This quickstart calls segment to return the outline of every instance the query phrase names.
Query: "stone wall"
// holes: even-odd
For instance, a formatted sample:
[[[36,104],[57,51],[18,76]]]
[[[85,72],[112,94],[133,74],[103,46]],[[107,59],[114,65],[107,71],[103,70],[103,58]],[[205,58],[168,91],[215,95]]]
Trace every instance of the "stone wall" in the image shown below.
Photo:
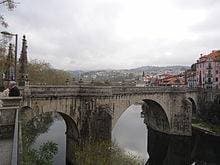
[[[10,138],[12,137],[14,132],[13,133],[15,123],[16,111],[19,107],[21,98],[19,97],[14,98],[4,97],[2,98],[0,98],[0,99],[2,102],[2,107],[0,107],[0,138]]]
[[[10,138],[13,137],[14,130],[15,120],[16,113],[16,109],[6,109],[0,108],[0,139],[6,138]]]

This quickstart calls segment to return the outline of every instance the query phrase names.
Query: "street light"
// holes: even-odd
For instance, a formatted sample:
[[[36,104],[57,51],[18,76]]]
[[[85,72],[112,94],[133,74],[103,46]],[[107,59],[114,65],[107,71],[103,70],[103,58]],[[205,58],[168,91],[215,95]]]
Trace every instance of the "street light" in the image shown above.
[[[6,31],[2,31],[1,34],[11,36],[15,36],[15,59],[14,63],[15,67],[15,81],[17,81],[17,75],[16,77],[17,73],[17,49],[18,35],[16,34],[10,33]]]

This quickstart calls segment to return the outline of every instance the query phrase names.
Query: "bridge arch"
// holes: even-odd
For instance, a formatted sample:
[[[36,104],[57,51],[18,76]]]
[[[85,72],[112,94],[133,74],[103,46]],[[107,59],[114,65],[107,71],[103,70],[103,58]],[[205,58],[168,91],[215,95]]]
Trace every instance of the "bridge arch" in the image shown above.
[[[24,115],[25,113],[26,120],[30,120],[35,117],[42,114],[53,112],[57,113],[64,119],[67,129],[72,130],[70,131],[74,134],[74,138],[76,139],[79,139],[79,131],[76,123],[74,119],[69,115],[61,111],[57,110],[52,110],[54,109],[44,111],[39,109],[38,105],[37,107],[32,107],[34,108],[27,106],[25,106],[20,109],[22,115]]]
[[[112,127],[113,129],[119,119],[122,115],[131,105],[135,105],[139,104],[140,105],[149,103],[153,105],[157,105],[158,107],[161,111],[161,113],[163,112],[164,121],[165,121],[168,123],[166,124],[168,131],[170,126],[171,120],[171,116],[169,108],[170,108],[169,103],[169,97],[171,97],[170,94],[152,93],[148,93],[150,94],[144,94],[140,95],[134,94],[125,96],[122,98],[113,98],[113,103],[112,107],[113,111],[113,118]]]
[[[214,101],[216,104],[220,104],[220,94],[219,94],[215,96]]]
[[[124,98],[115,99],[113,103],[113,111],[114,115],[113,118],[112,127],[113,129],[119,119],[126,110],[132,105],[138,105],[136,104],[143,105],[142,109],[143,108],[145,108],[146,112],[145,115],[152,116],[150,117],[155,116],[158,118],[152,122],[154,123],[151,127],[157,129],[155,130],[160,130],[162,129],[166,133],[170,132],[170,123],[171,119],[169,111],[169,106],[167,106],[166,101],[166,99],[164,99],[164,96],[160,94],[150,94],[146,95],[131,95],[123,97]],[[146,117],[146,121],[150,127],[149,121],[151,119]],[[158,117],[157,116],[161,116],[161,118]],[[159,125],[160,127],[156,126]]]
[[[67,163],[72,164],[74,164],[75,160],[74,156],[74,152],[75,146],[79,144],[80,142],[80,136],[78,128],[76,123],[74,119],[69,115],[63,112],[57,111],[57,110],[55,111],[51,109],[50,111],[45,111],[41,110],[37,107],[35,107],[35,109],[28,106],[25,106],[20,109],[21,119],[22,117],[26,124],[27,123],[33,120],[38,117],[40,118],[43,116],[53,112],[59,114],[63,119],[65,123],[66,127],[65,133],[66,135],[66,159]],[[44,133],[43,131],[42,133]]]
[[[197,113],[197,106],[195,101],[192,97],[188,97],[187,100],[190,101],[191,104],[192,116],[195,116]]]
[[[169,119],[167,113],[162,105],[161,105],[156,101],[149,99],[144,99],[144,104],[142,106],[142,111],[144,115],[144,122],[150,127],[156,130],[160,131],[165,132],[165,133],[170,132],[170,124]]]

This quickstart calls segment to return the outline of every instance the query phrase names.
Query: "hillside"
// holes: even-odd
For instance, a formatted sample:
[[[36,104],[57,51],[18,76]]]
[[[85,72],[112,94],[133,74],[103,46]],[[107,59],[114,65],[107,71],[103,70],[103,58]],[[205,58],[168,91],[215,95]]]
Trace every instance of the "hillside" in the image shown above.
[[[143,73],[144,72],[149,75],[156,75],[165,73],[174,74],[178,74],[190,68],[189,66],[166,66],[162,67],[156,66],[143,66],[141,67],[129,69],[113,70],[106,70],[86,71],[79,70],[75,71],[68,71],[77,79],[82,79],[88,81],[94,80],[103,81],[107,80],[114,81],[121,81],[125,79],[139,79]]]

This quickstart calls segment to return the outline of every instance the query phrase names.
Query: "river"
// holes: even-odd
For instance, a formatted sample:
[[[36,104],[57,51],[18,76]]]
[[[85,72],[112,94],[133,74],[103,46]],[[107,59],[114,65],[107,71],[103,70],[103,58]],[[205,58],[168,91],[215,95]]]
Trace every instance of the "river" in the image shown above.
[[[143,159],[146,165],[220,165],[220,139],[212,136],[206,135],[196,131],[193,131],[193,137],[170,136],[148,129],[141,117],[141,106],[133,105],[127,109],[120,118],[112,132],[112,141],[118,145],[125,153],[135,155],[141,159]],[[31,137],[34,142],[30,147],[38,150],[40,145],[41,145],[49,140],[57,144],[58,148],[58,152],[53,159],[54,165],[60,165],[65,164],[66,138],[65,132],[66,128],[65,123],[61,116],[57,114],[53,114],[53,119],[52,120],[46,115],[45,120],[39,119],[34,121],[30,126],[35,128],[38,123],[47,123],[38,127],[40,129],[40,133],[34,134],[35,138]],[[4,143],[11,146],[10,140],[6,141],[0,141],[0,144]]]

